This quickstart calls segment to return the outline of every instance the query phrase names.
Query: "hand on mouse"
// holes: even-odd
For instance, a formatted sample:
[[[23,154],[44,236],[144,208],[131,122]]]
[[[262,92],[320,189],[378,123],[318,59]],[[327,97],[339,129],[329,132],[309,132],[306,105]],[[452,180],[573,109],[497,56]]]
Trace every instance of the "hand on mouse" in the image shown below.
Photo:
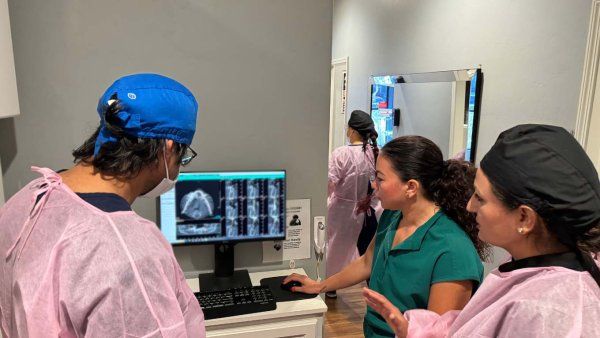
[[[300,282],[303,286],[296,286],[291,288],[291,292],[301,292],[309,294],[317,294],[325,291],[325,287],[322,283],[315,281],[311,279],[307,276],[294,273],[285,278],[283,281],[283,285],[293,281]]]

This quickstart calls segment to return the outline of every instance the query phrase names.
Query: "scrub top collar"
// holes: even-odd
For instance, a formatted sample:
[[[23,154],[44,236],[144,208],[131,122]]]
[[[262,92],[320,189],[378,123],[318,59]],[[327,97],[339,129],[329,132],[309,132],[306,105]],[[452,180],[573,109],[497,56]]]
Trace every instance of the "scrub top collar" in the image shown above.
[[[512,260],[499,266],[499,272],[510,272],[518,269],[529,268],[546,267],[555,266],[562,267],[577,271],[585,271],[574,252],[565,252],[563,253],[542,255],[530,257],[518,260]]]
[[[387,236],[389,241],[387,247],[391,248],[390,251],[416,251],[420,250],[423,242],[426,235],[429,231],[432,226],[438,221],[442,214],[441,210],[438,210],[433,216],[422,225],[417,228],[415,232],[402,242],[392,248],[393,241],[395,236]],[[402,216],[397,218],[396,225],[390,228],[394,233],[397,229]]]

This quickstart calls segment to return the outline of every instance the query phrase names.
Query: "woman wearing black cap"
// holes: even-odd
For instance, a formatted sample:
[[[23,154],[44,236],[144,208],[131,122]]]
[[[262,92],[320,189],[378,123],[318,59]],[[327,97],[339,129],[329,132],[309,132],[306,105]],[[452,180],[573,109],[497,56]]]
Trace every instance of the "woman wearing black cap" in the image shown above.
[[[504,248],[512,255],[512,259],[489,274],[472,299],[462,311],[451,311],[441,315],[427,311],[408,311],[403,314],[382,295],[367,289],[363,293],[368,304],[383,316],[399,337],[581,337],[600,337],[600,272],[597,259],[600,251],[600,184],[597,173],[592,163],[576,140],[563,128],[544,125],[520,125],[502,133],[490,151],[481,162],[475,181],[475,190],[467,209],[477,214],[479,237],[486,242]]]
[[[375,163],[378,153],[377,136],[372,119],[366,112],[356,110],[351,113],[348,123],[346,135],[350,143],[334,150],[329,161],[328,176],[328,213],[326,271],[328,276],[334,275],[359,256],[356,245],[362,228],[365,214],[357,211],[357,206],[360,201],[364,200],[368,193],[369,179],[375,172]],[[335,297],[335,291],[326,293],[328,297]],[[373,205],[378,204],[374,200]]]

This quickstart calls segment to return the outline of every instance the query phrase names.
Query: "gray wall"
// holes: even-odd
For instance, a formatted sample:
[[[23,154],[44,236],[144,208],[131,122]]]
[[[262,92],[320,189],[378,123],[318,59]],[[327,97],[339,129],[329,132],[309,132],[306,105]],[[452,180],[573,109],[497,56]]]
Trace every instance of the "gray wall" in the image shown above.
[[[481,64],[485,78],[483,89],[479,139],[476,156],[479,160],[489,149],[501,131],[517,124],[531,122],[555,124],[570,129],[574,129],[591,5],[591,0],[373,0],[335,0],[332,54],[334,58],[349,57],[348,111],[368,108],[369,76],[373,74],[390,74],[437,71],[471,67]]]
[[[401,109],[400,121],[400,125],[397,129],[397,136],[408,135],[419,135],[427,137],[437,144],[443,153],[444,159],[454,154],[449,154],[449,144],[452,101],[452,82],[433,82],[431,83],[416,83],[400,84],[395,86],[394,97],[394,105]]]
[[[27,168],[32,164],[59,169],[71,166],[70,151],[81,143],[97,126],[98,120],[95,109],[99,95],[116,77],[133,72],[155,72],[174,77],[186,85],[196,94],[199,104],[197,132],[193,144],[199,156],[186,170],[285,169],[288,173],[288,198],[312,198],[312,215],[326,215],[326,202],[332,14],[333,1],[257,0],[250,1],[220,0],[153,1],[141,0],[115,1],[13,0],[9,4],[21,113],[19,117],[0,121],[0,147],[6,196],[10,196],[34,177]],[[212,269],[213,256],[212,246],[174,248],[178,259],[186,272]],[[236,246],[236,265],[265,270],[283,265],[263,266],[261,243],[244,243]],[[133,207],[139,214],[152,220],[156,219],[155,202],[138,200]],[[312,259],[298,263],[313,272]]]

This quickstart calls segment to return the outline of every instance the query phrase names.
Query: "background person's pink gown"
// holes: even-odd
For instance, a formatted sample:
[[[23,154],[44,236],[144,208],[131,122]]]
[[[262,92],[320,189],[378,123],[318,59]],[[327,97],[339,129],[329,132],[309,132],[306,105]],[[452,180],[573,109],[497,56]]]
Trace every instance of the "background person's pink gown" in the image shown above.
[[[576,271],[561,267],[540,267],[536,268],[525,268],[503,273],[497,269],[491,272],[462,311],[450,311],[441,316],[433,312],[425,310],[409,310],[403,315],[409,320],[408,337],[518,337],[535,338],[562,337],[577,338],[582,337],[593,338],[600,337],[600,289],[589,273]]]
[[[170,246],[155,224],[130,211],[106,213],[85,202],[63,184],[59,175],[48,169],[37,169],[44,177],[34,180],[10,199],[0,211],[0,323],[4,337],[205,337],[204,319],[199,304],[187,284]]]
[[[375,169],[372,149],[369,145],[364,153],[361,145],[352,146],[348,145],[334,150],[329,161],[328,180],[331,193],[328,199],[326,268],[326,275],[331,276],[343,269],[350,262],[358,257],[357,241],[363,224],[364,214],[355,215],[356,204],[366,197],[370,177],[375,174]],[[371,205],[378,211],[378,217],[382,211],[377,200],[373,198]]]

